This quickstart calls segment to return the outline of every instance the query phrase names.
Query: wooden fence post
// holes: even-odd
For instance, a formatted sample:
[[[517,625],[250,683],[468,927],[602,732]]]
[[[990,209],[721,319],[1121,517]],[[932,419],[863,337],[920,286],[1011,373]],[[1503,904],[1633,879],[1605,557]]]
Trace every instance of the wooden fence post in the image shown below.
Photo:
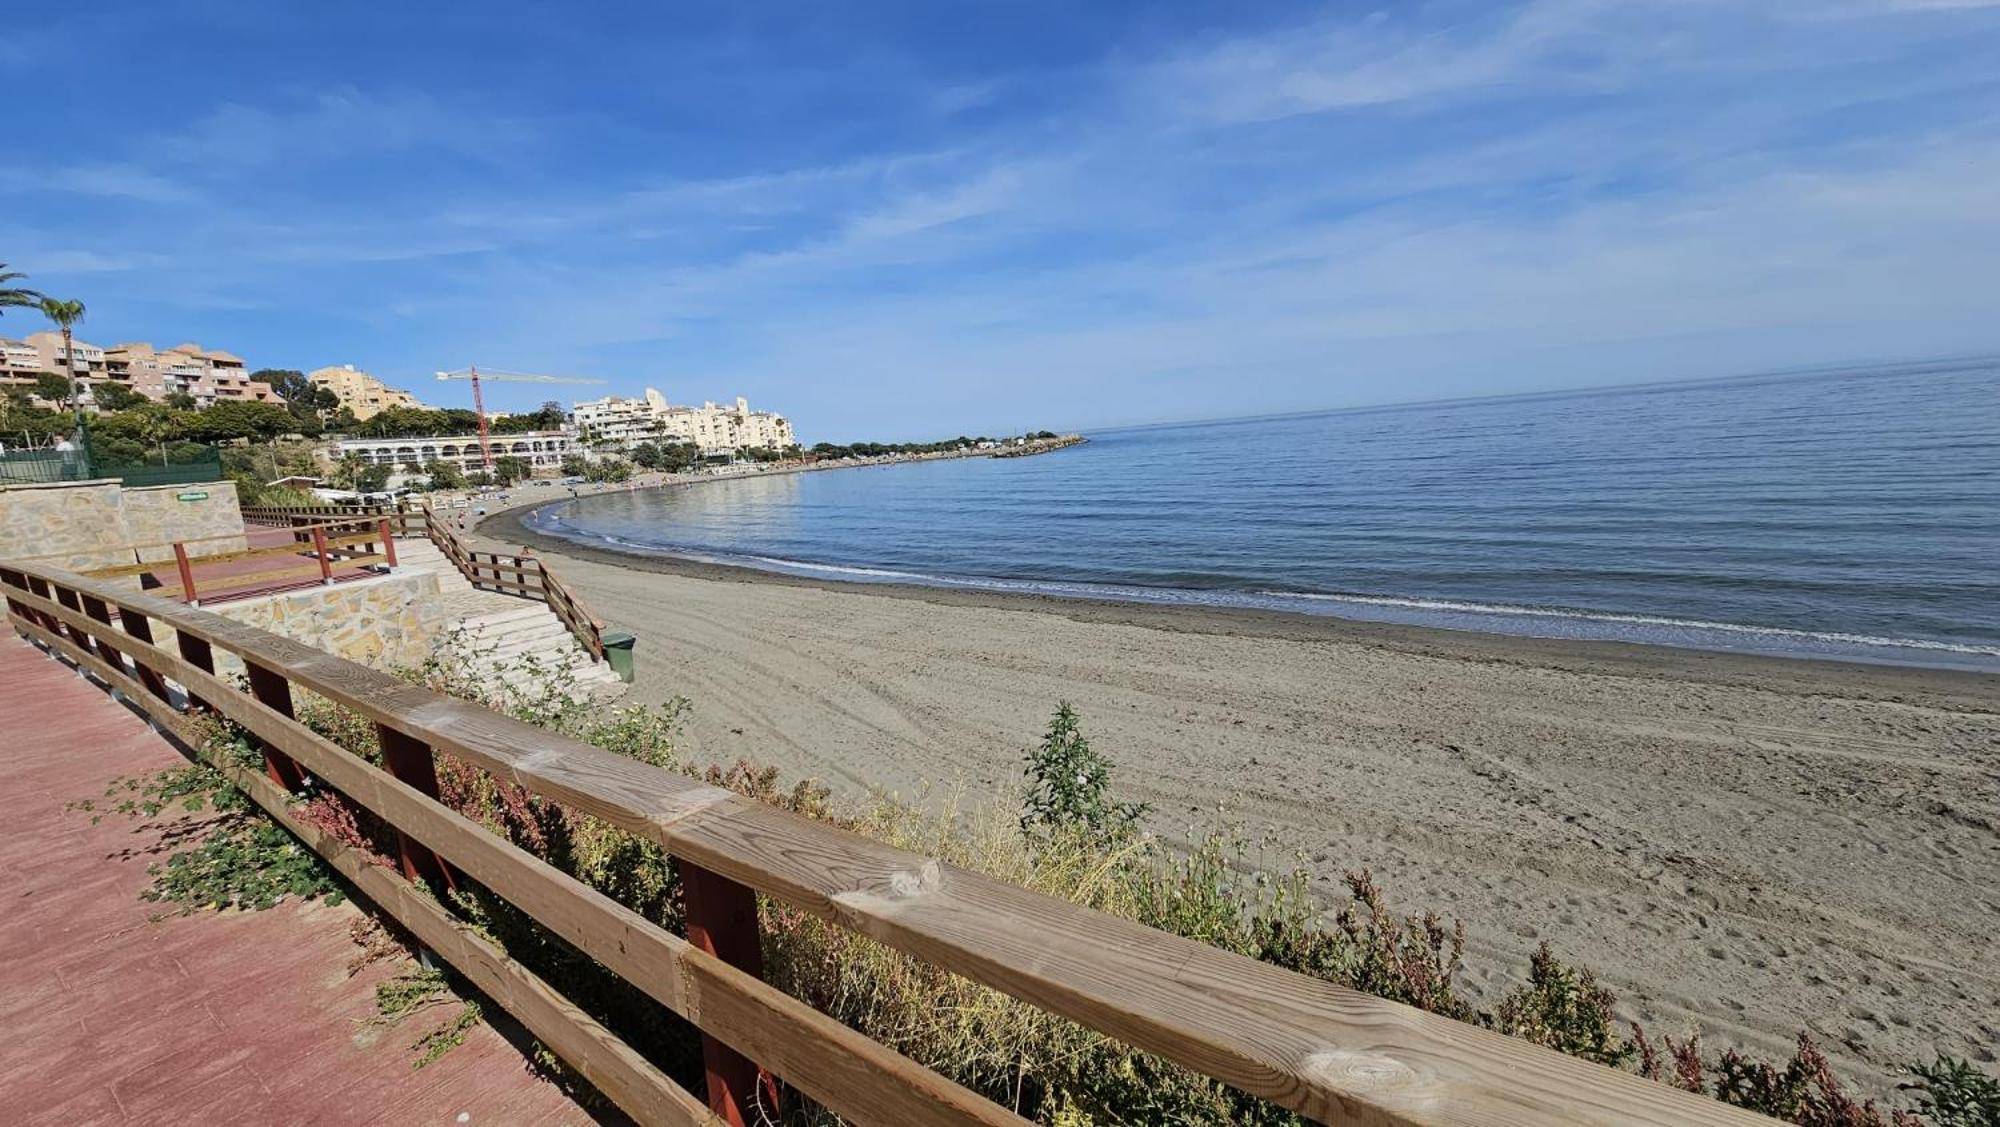
[[[392,569],[397,566],[397,558],[390,520],[384,517],[379,523],[378,529],[383,548],[385,564]]]
[[[93,636],[91,640],[99,657],[121,673],[128,673],[122,652],[100,636]],[[80,595],[83,612],[90,618],[108,627],[112,625],[113,619],[109,608],[103,600],[89,595]]]
[[[377,723],[376,729],[386,768],[391,775],[432,799],[439,799],[434,753],[427,744],[385,724]],[[407,879],[424,882],[440,894],[457,887],[457,875],[437,854],[399,829],[400,859],[402,870]]]
[[[27,576],[27,582],[30,592],[42,600],[50,600],[53,596],[48,583],[39,577]],[[65,634],[60,622],[47,612],[36,609],[32,615],[45,629],[54,634]]]
[[[750,888],[683,860],[678,863],[687,915],[689,942],[752,976],[762,978],[761,940],[755,894]],[[779,1110],[772,1106],[757,1114],[759,1066],[724,1043],[704,1034],[702,1040],[708,1107],[730,1127],[780,1120]]]
[[[208,641],[190,634],[176,627],[177,647],[183,659],[200,670],[213,674],[215,670],[211,647]],[[190,690],[187,695],[189,710],[213,711],[212,707],[203,699]]]
[[[154,640],[148,617],[141,613],[120,606],[118,613],[121,625],[128,635],[142,642],[151,644]],[[170,698],[163,675],[135,657],[134,661],[137,667],[140,680],[153,695],[164,701]]]
[[[84,631],[53,617],[52,622],[61,634],[65,635],[86,652],[94,654],[99,653],[94,639]],[[75,591],[59,585],[52,585],[55,601],[67,610],[78,613],[82,612],[81,604]]]
[[[294,717],[290,683],[282,674],[246,660],[245,664],[253,696],[262,703],[289,719]],[[264,748],[266,772],[272,781],[289,792],[295,793],[303,788],[303,775],[296,763],[283,753],[265,743]]]

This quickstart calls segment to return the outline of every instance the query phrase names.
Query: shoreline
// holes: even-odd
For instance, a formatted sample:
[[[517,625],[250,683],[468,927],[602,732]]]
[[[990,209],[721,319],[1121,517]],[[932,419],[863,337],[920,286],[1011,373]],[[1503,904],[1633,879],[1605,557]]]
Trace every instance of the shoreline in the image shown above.
[[[532,547],[607,622],[640,636],[631,703],[690,700],[680,747],[697,763],[747,760],[825,783],[846,801],[886,791],[928,804],[958,793],[971,805],[1016,805],[1023,750],[1039,739],[1058,700],[1073,702],[1093,746],[1112,761],[1119,797],[1150,805],[1148,828],[1174,846],[1233,825],[1269,843],[1240,862],[1247,869],[1289,869],[1296,850],[1328,902],[1338,902],[1343,871],[1371,869],[1398,909],[1465,919],[1468,991],[1489,1001],[1519,982],[1537,945],[1594,972],[1619,995],[1618,1016],[1676,1036],[1697,1023],[1713,1041],[1775,1058],[1807,1030],[1843,1070],[1880,1093],[1893,1089],[1899,1067],[1939,1052],[1977,1058],[1985,1016],[2000,1009],[2000,964],[1988,939],[2000,921],[1990,877],[2000,854],[2000,674],[1708,651],[1623,642],[1528,638],[1262,610],[1117,602],[795,576],[569,543],[520,525],[543,498],[490,514],[475,534],[492,545]]]
[[[1929,665],[1863,661],[1804,654],[1793,656],[1612,640],[1556,638],[1369,620],[1286,610],[1139,602],[1114,599],[952,587],[893,581],[855,581],[796,574],[603,545],[583,544],[528,526],[527,514],[568,498],[541,498],[489,513],[471,531],[490,539],[525,546],[542,555],[590,561],[640,572],[709,580],[850,592],[950,606],[1021,610],[1065,616],[1073,620],[1196,633],[1306,641],[1359,642],[1392,647],[1406,653],[1502,662],[1517,661],[1624,666],[1633,673],[1715,680],[1748,677],[1806,687],[1806,682],[1836,684],[1846,691],[1890,690],[1958,698],[1967,703],[2000,699],[2000,673]],[[639,486],[644,489],[696,484],[739,475],[712,475]],[[812,466],[782,472],[819,472]],[[825,466],[817,469],[863,468],[867,466]]]

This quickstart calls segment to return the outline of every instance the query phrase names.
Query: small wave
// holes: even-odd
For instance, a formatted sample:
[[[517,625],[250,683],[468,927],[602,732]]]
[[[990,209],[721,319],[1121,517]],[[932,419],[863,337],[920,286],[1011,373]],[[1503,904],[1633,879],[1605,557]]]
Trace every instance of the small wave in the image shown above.
[[[1161,605],[1283,611],[1479,632],[1745,651],[1788,656],[1828,656],[1904,664],[1939,663],[1989,669],[2000,663],[2000,648],[1930,640],[1721,622],[1632,613],[1605,612],[1431,598],[1218,588],[1144,586],[1092,581],[943,575],[902,569],[808,561],[759,554],[722,552],[625,538],[577,528],[557,519],[542,529],[566,540],[598,543],[641,554],[664,555],[696,562],[860,583],[898,583],[929,587]]]
[[[1457,613],[1517,617],[1540,617],[1789,638],[1845,645],[1905,648],[2000,657],[2000,647],[1983,647],[1920,639],[1898,638],[1674,618],[1662,616],[1583,611],[1430,599],[1272,591],[1261,591],[1271,597]]]

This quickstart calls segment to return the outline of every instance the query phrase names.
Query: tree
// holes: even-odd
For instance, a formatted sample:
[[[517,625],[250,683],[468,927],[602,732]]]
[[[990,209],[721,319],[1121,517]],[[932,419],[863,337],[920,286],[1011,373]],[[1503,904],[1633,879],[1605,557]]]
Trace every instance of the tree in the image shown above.
[[[266,441],[296,430],[296,421],[290,412],[272,403],[246,400],[225,400],[214,404],[197,415],[189,436],[199,441],[218,442],[239,440]]]
[[[64,343],[65,361],[71,383],[69,398],[75,417],[79,438],[88,459],[88,426],[84,416],[81,400],[81,382],[76,370],[73,339],[73,326],[84,318],[85,306],[81,301],[58,299],[42,296],[39,307],[44,316],[60,329]]]
[[[348,489],[357,488],[357,482],[370,463],[365,456],[357,452],[349,452],[342,455],[329,476],[336,487]]]
[[[36,291],[10,284],[28,276],[24,273],[7,271],[5,263],[0,263],[0,312],[9,307],[39,307],[45,296]]]
[[[44,372],[37,375],[33,387],[35,396],[45,401],[57,404],[61,408],[68,409],[74,389],[71,380],[55,373]]]
[[[558,401],[544,401],[536,411],[509,415],[503,418],[489,420],[491,430],[496,433],[512,434],[533,431],[561,429],[569,417]]]
[[[184,411],[192,411],[197,409],[198,405],[195,399],[190,393],[183,391],[170,392],[163,401],[167,406]]]
[[[531,476],[531,467],[527,460],[516,456],[508,455],[494,459],[493,475],[501,486],[508,486]]]
[[[619,458],[604,458],[585,467],[585,476],[588,481],[606,483],[621,483],[630,479],[632,471],[632,464]]]
[[[274,392],[289,403],[310,395],[316,388],[301,371],[289,369],[273,369],[267,368],[254,371],[249,375],[249,379],[269,385]]]
[[[464,489],[467,485],[466,475],[456,463],[439,460],[433,460],[425,465],[424,470],[428,477],[429,489],[434,490]]]
[[[115,412],[126,411],[150,402],[147,398],[123,384],[113,383],[105,383],[92,388],[92,398],[101,410]]]
[[[576,477],[588,477],[590,470],[590,462],[580,454],[565,454],[561,460],[561,470],[565,476]]]

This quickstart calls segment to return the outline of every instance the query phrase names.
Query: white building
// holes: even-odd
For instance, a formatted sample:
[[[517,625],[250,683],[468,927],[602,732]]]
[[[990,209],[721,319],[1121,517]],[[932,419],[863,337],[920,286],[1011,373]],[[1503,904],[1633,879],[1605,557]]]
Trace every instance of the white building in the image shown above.
[[[738,397],[730,407],[708,402],[699,407],[672,406],[657,389],[647,388],[642,398],[611,396],[573,404],[575,424],[583,437],[629,447],[645,441],[688,442],[698,445],[705,455],[732,455],[749,448],[782,450],[797,443],[790,421],[775,413],[749,410],[746,398]]]
[[[573,403],[573,419],[578,432],[585,437],[628,446],[646,441],[667,439],[663,418],[670,408],[662,394],[649,387],[642,398],[611,396]]]
[[[436,460],[454,464],[469,473],[483,471],[484,465],[479,438],[473,436],[389,438],[350,438],[340,440],[331,452],[336,459],[357,453],[373,465],[385,465],[399,471],[409,464],[422,466]],[[572,435],[559,431],[542,431],[508,435],[494,434],[489,439],[494,459],[509,456],[525,459],[535,469],[559,468],[563,457],[575,451]]]

